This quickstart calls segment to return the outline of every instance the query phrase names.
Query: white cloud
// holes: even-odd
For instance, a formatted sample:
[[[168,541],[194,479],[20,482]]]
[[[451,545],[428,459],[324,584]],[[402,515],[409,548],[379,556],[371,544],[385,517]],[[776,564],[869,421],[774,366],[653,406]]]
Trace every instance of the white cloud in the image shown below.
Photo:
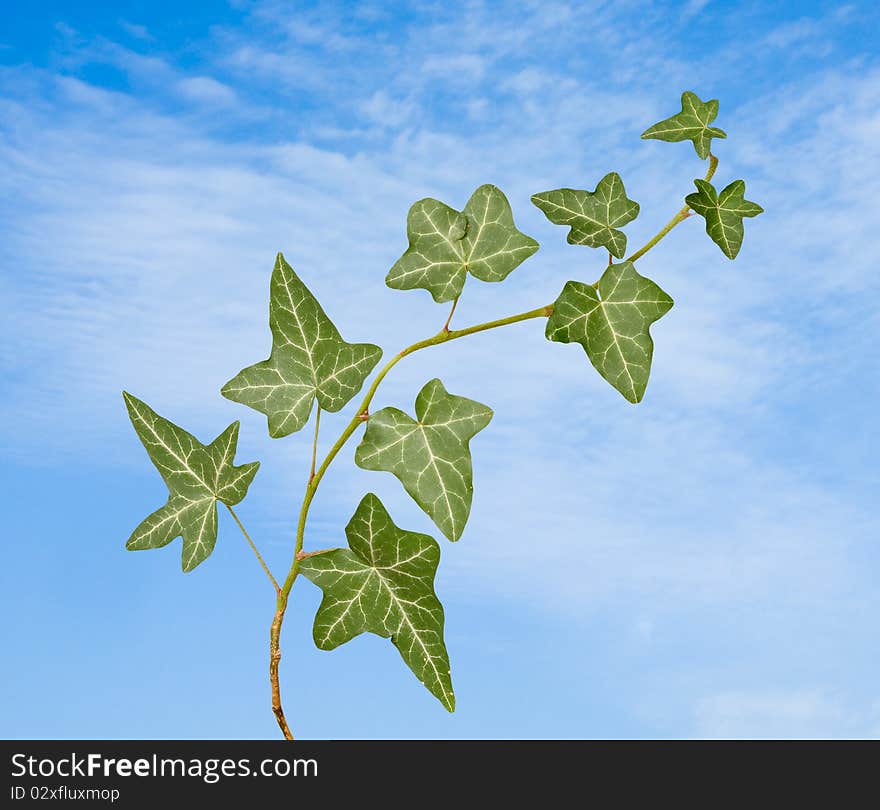
[[[686,21],[700,14],[709,4],[709,0],[689,0],[684,5],[681,15],[682,20]]]
[[[362,112],[373,122],[384,128],[398,128],[405,124],[411,117],[414,109],[412,102],[407,100],[392,99],[386,92],[381,90],[375,92],[370,98],[361,105]]]
[[[516,94],[530,96],[544,91],[550,87],[555,91],[562,89],[570,93],[577,88],[577,84],[572,78],[564,78],[537,67],[532,66],[523,69],[502,82],[501,89],[510,90]],[[559,88],[561,83],[563,87]]]
[[[786,691],[733,691],[720,693],[700,700],[696,709],[696,722],[697,736],[707,738],[744,739],[769,738],[773,739],[810,738],[872,738],[877,736],[880,713],[876,705],[867,717],[861,708],[843,705],[841,699],[827,694],[819,688]]]
[[[228,105],[234,103],[236,99],[236,94],[230,87],[210,77],[202,76],[182,78],[176,84],[178,93],[189,100],[199,103]]]
[[[765,35],[758,46],[785,52],[786,57],[799,56],[807,56],[812,59],[828,56],[834,48],[835,40],[842,28],[852,23],[857,19],[855,6],[850,5],[841,5],[833,8],[825,14],[816,16],[804,16],[795,20],[788,20],[779,24]]]
[[[430,56],[422,63],[421,74],[428,76],[434,76],[463,84],[472,83],[482,78],[486,69],[486,60],[478,54],[463,53],[454,55]]]
[[[88,64],[105,64],[116,68],[126,74],[130,82],[141,92],[145,91],[158,92],[161,98],[175,97],[201,105],[229,105],[236,101],[236,95],[232,88],[215,78],[207,75],[188,75],[175,66],[171,58],[163,54],[146,54],[100,36],[90,41],[85,41],[74,31],[65,27],[65,35],[71,42],[61,62],[68,68],[76,69]]]
[[[154,40],[147,27],[143,25],[124,20],[120,20],[119,25],[126,33],[135,38],[142,41],[149,42]]]

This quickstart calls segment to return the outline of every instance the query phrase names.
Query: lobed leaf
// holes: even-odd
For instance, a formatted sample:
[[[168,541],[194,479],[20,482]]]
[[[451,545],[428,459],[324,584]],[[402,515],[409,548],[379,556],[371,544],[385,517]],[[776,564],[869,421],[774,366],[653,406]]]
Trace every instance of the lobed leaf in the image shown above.
[[[709,181],[695,179],[695,184],[698,191],[690,194],[685,198],[686,204],[705,219],[707,233],[712,239],[730,259],[734,259],[740,250],[744,236],[743,218],[756,216],[765,210],[759,205],[744,199],[745,183],[741,180],[733,181],[719,193]]]
[[[159,415],[143,402],[127,392],[122,393],[132,423],[150,458],[159,471],[169,490],[168,502],[137,525],[125,546],[131,551],[163,547],[179,536],[183,536],[182,567],[184,572],[189,572],[210,555],[216,543],[218,523],[216,505],[218,500],[232,506],[243,500],[259,466],[259,461],[235,467],[233,461],[236,450],[239,427],[237,420],[206,447],[191,434]]]
[[[641,139],[657,139],[669,142],[677,142],[691,140],[699,157],[704,160],[710,155],[712,138],[722,139],[727,137],[725,132],[719,128],[710,126],[717,116],[719,103],[714,99],[704,103],[694,92],[686,91],[681,96],[682,111],[650,127],[641,134]]]
[[[637,403],[642,399],[648,382],[653,352],[653,342],[648,327],[673,307],[673,301],[658,285],[638,273],[631,262],[609,265],[596,287],[576,281],[567,282],[555,305],[546,327],[546,338],[563,343],[577,342],[582,345],[595,369],[630,402]]]
[[[440,557],[439,545],[430,536],[401,529],[394,524],[383,504],[376,495],[369,493],[361,501],[345,530],[349,546],[316,553],[305,557],[300,564],[300,572],[321,589],[324,595],[315,618],[313,633],[316,645],[321,649],[331,650],[366,631],[391,640],[410,669],[449,712],[455,711],[455,699],[451,681],[449,660],[443,636],[444,610],[434,590],[434,580]]]
[[[489,183],[476,189],[461,213],[433,198],[420,199],[410,208],[407,218],[408,248],[387,274],[386,284],[393,289],[407,290],[417,288],[427,289],[437,303],[451,301],[460,295],[468,273],[485,282],[501,282],[514,269],[538,249],[539,243],[517,230],[510,205],[502,191]]]
[[[270,435],[275,438],[283,437],[301,429],[307,423],[315,398],[324,410],[335,412],[344,407],[360,390],[366,377],[379,361],[383,350],[372,344],[352,344],[345,341],[312,294],[279,252],[271,278],[269,320],[273,342],[269,358],[245,368],[223,386],[221,392],[224,397],[246,405],[267,415]]]
[[[422,388],[415,401],[416,421],[400,409],[388,407],[370,415],[364,436],[355,453],[355,463],[363,469],[390,472],[396,476],[413,499],[433,520],[447,538],[455,542],[460,538],[469,515],[473,493],[472,470],[469,440],[490,422],[493,411],[481,403],[448,393],[439,379],[433,379]]]
[[[593,192],[564,188],[544,192],[531,196],[532,203],[542,210],[552,223],[570,226],[567,238],[568,243],[598,248],[604,246],[614,257],[621,258],[625,255],[627,237],[619,228],[635,219],[639,212],[639,204],[627,198],[622,180],[617,173],[611,172],[601,179]]]

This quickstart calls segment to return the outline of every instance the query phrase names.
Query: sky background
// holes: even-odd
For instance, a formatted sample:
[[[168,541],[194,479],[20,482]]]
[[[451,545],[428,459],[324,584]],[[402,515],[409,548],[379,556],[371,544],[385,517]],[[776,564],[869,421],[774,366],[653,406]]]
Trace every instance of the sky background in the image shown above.
[[[294,589],[283,636],[282,687],[288,719],[301,737],[880,737],[880,521],[877,504],[880,247],[880,55],[871,35],[880,22],[875,3],[779,2],[435,3],[121,2],[115,4],[30,2],[5,8],[0,40],[0,432],[5,552],[0,578],[4,630],[0,735],[39,738],[275,737],[266,673],[273,592],[225,510],[215,553],[190,575],[180,573],[180,540],[157,552],[127,553],[123,544],[136,523],[165,501],[166,490],[128,423],[120,392],[127,389],[206,442],[240,418],[239,462],[261,459],[261,469],[239,513],[277,575],[287,569],[310,452],[310,431],[270,441],[262,415],[219,397],[222,383],[268,353],[267,288],[275,253],[281,249],[349,340],[379,343],[388,355],[440,328],[448,312],[425,293],[388,290],[383,276],[405,247],[405,215],[412,201],[430,195],[460,209],[476,186],[491,181],[507,192],[519,227],[543,245],[501,285],[469,280],[454,320],[459,327],[550,303],[568,279],[595,280],[605,254],[575,246],[528,201],[532,193],[561,186],[591,189],[607,171],[618,171],[642,213],[625,231],[637,247],[669,219],[705,168],[689,144],[639,140],[645,127],[677,111],[683,89],[720,100],[717,183],[741,179],[767,213],[747,221],[743,250],[733,263],[706,237],[700,218],[687,220],[638,264],[676,300],[673,310],[653,327],[656,357],[645,401],[633,407],[595,373],[579,347],[548,343],[537,320],[420,353],[397,366],[374,402],[409,409],[423,382],[438,375],[450,391],[492,405],[494,422],[474,439],[475,499],[468,530],[455,546],[444,540],[438,580],[459,709],[450,716],[407,670],[388,641],[367,634],[330,653],[314,648],[310,627],[321,593],[302,577]],[[352,441],[324,480],[311,513],[307,549],[343,544],[342,529],[365,491],[377,492],[401,527],[431,533],[434,527],[391,476],[354,468]],[[322,451],[351,416],[322,419]]]

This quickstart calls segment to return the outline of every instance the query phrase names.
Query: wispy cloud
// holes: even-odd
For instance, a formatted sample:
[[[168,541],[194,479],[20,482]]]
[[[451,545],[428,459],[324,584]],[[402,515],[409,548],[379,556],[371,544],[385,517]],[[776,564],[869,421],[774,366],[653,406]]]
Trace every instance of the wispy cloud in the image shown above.
[[[736,738],[743,739],[766,738],[867,738],[876,737],[880,728],[880,705],[876,705],[866,714],[862,708],[844,705],[840,699],[826,694],[820,689],[802,689],[788,692],[726,692],[701,700],[697,708],[697,727],[699,736],[713,738]]]
[[[762,44],[767,47],[786,51],[789,55],[809,53],[813,57],[826,56],[832,49],[841,29],[857,21],[859,16],[855,5],[843,4],[820,16],[805,16],[781,23],[764,36]]]
[[[361,109],[370,122],[382,128],[399,128],[406,124],[411,117],[414,109],[413,102],[406,100],[398,100],[390,98],[386,92],[380,90],[375,93],[361,105]]]
[[[86,66],[105,65],[118,70],[124,75],[135,93],[148,91],[156,94],[157,100],[170,101],[183,100],[199,104],[227,105],[235,99],[235,93],[230,87],[214,77],[203,75],[189,75],[174,64],[173,59],[164,54],[144,53],[135,47],[129,47],[104,37],[87,40],[69,26],[58,24],[68,43],[60,64],[72,72]]]
[[[150,42],[154,40],[147,27],[143,25],[124,20],[120,20],[119,25],[128,35],[136,39],[146,42]]]
[[[681,17],[682,21],[686,21],[699,14],[709,5],[709,0],[688,0],[684,5],[684,7],[681,12]]]
[[[229,87],[213,78],[204,76],[195,76],[180,79],[175,85],[178,92],[187,99],[199,103],[220,104],[227,105],[233,103],[236,98],[234,91]]]

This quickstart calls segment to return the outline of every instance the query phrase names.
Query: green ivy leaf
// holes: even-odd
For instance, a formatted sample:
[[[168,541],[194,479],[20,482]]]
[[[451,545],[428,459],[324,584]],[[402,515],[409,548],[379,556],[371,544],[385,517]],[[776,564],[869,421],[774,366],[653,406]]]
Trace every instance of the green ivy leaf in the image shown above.
[[[364,632],[371,632],[391,640],[410,669],[449,712],[455,711],[455,700],[451,680],[449,659],[443,638],[444,610],[434,590],[434,580],[440,557],[439,545],[430,536],[397,528],[377,496],[371,493],[363,498],[346,528],[349,547],[320,552],[305,557],[300,564],[299,571],[322,590],[324,595],[315,619],[313,633],[316,645],[322,650],[331,650]]]
[[[425,384],[415,401],[416,421],[399,409],[389,407],[369,416],[364,436],[355,453],[355,463],[363,469],[393,472],[416,502],[433,520],[447,538],[456,542],[460,537],[469,515],[473,492],[472,469],[469,440],[488,424],[493,414],[492,410],[479,402],[449,394],[438,378]]]
[[[435,199],[428,198],[417,201],[409,210],[407,220],[408,248],[387,274],[386,283],[391,288],[403,290],[425,288],[437,303],[452,301],[460,295],[468,272],[484,282],[499,282],[539,248],[538,243],[518,230],[515,226],[510,204],[502,191],[492,184],[484,184],[476,189],[461,213]]]
[[[685,200],[688,206],[706,219],[706,231],[712,239],[730,259],[734,259],[740,250],[744,236],[743,218],[756,216],[765,210],[759,205],[744,199],[745,183],[741,179],[732,182],[718,193],[712,184],[704,180],[696,179],[695,184],[698,191],[687,196]]]
[[[596,370],[630,402],[637,403],[642,399],[648,382],[653,351],[653,342],[649,332],[650,325],[664,315],[673,305],[672,299],[656,284],[638,273],[630,261],[609,266],[598,283],[598,288],[576,281],[567,282],[555,305],[546,327],[546,338],[563,343],[580,342]]]
[[[564,188],[557,189],[536,194],[531,197],[532,203],[542,210],[551,222],[571,227],[566,241],[572,244],[606,248],[614,257],[621,258],[625,255],[627,237],[619,228],[635,219],[639,212],[639,204],[627,198],[622,180],[617,173],[611,172],[601,179],[594,192]]]
[[[710,155],[712,137],[722,139],[727,137],[725,132],[719,128],[710,126],[718,115],[718,101],[714,99],[703,103],[696,94],[686,90],[681,97],[681,112],[655,124],[642,133],[641,139],[657,139],[669,142],[677,142],[685,140],[691,140],[699,157],[704,160]]]
[[[309,290],[279,252],[271,278],[269,319],[273,342],[269,359],[245,368],[220,390],[224,397],[246,405],[267,415],[270,435],[275,438],[283,437],[301,429],[307,423],[315,398],[323,410],[335,412],[344,407],[361,388],[366,377],[380,359],[383,350],[372,344],[353,344],[345,342],[332,322]]]
[[[183,536],[182,567],[184,572],[189,572],[210,555],[216,543],[218,524],[216,502],[221,501],[231,506],[243,500],[259,466],[259,461],[235,467],[234,462],[240,423],[234,422],[206,447],[186,431],[160,416],[147,405],[127,392],[122,393],[132,423],[150,458],[159,471],[169,490],[168,501],[139,524],[125,544],[130,551],[163,547],[179,536]]]

